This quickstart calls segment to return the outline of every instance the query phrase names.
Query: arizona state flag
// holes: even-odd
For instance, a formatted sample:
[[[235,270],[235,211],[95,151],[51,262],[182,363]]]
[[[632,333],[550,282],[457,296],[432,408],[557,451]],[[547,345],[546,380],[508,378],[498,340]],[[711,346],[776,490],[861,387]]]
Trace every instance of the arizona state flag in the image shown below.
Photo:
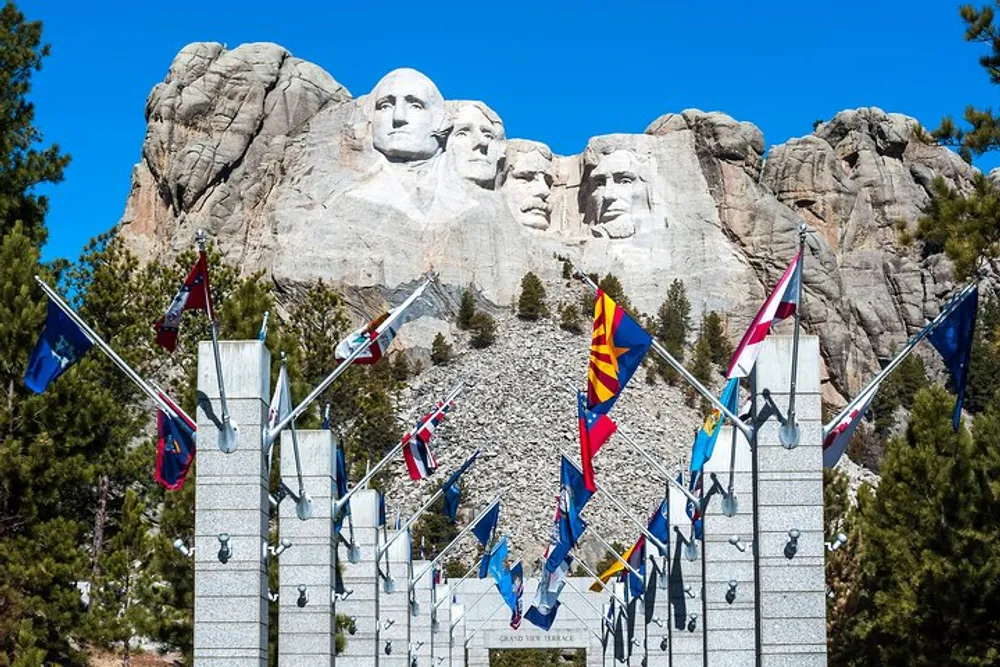
[[[609,412],[627,383],[639,366],[652,342],[651,336],[645,331],[600,288],[596,296],[590,360],[588,372],[587,409],[601,415]]]
[[[212,307],[209,287],[207,259],[204,252],[200,252],[198,258],[181,287],[173,299],[165,314],[154,325],[156,332],[156,342],[161,346],[171,352],[175,350],[182,317],[185,310],[204,310],[210,313]]]

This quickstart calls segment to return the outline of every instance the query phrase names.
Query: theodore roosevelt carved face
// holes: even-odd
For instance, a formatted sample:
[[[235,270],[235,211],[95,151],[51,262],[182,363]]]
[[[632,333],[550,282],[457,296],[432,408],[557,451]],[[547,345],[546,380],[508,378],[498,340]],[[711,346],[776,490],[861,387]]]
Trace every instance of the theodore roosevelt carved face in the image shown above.
[[[526,227],[543,230],[549,228],[551,209],[550,195],[553,181],[552,170],[552,153],[548,147],[538,142],[523,140],[513,140],[508,143],[503,190],[508,207],[515,220]]]
[[[447,131],[447,115],[442,95],[430,79],[418,71],[407,68],[400,68],[389,73],[377,84],[371,95],[373,105],[372,116],[372,138],[374,148],[392,162],[407,162],[427,159],[437,155],[442,151],[443,138]]]
[[[500,118],[486,106],[478,102],[462,102],[454,112],[453,127],[447,142],[447,151],[451,156],[457,176],[474,182],[482,187],[492,189],[496,181],[498,166],[503,149],[504,139],[504,130]]]

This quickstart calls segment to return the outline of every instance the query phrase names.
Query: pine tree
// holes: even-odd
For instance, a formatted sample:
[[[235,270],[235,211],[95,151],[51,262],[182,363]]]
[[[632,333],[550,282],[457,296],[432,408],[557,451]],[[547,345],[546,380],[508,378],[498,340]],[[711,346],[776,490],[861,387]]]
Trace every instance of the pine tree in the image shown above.
[[[824,469],[824,533],[827,544],[836,544],[839,533],[847,536],[847,542],[826,555],[826,586],[830,592],[827,598],[827,639],[830,665],[842,665],[849,663],[848,647],[852,644],[847,636],[857,611],[861,589],[861,562],[863,550],[860,531],[857,524],[858,513],[850,498],[848,477],[836,469]],[[858,493],[870,503],[871,497],[871,488],[865,484]]]
[[[702,316],[701,335],[705,337],[709,346],[713,363],[725,371],[733,353],[733,347],[726,336],[721,319],[716,311],[711,311]]]
[[[57,145],[39,148],[42,137],[40,130],[34,125],[34,105],[28,101],[32,75],[41,69],[43,58],[49,55],[50,47],[42,44],[42,22],[29,22],[11,1],[0,8],[0,90],[0,234],[7,235],[18,221],[22,224],[22,231],[34,246],[40,247],[47,237],[43,218],[48,208],[46,197],[36,194],[36,186],[42,183],[59,183],[70,158],[61,153]]]
[[[476,314],[475,300],[470,288],[467,288],[463,293],[461,300],[456,326],[461,330],[467,330],[471,328],[473,319]]]
[[[491,346],[495,341],[496,331],[496,323],[493,317],[488,314],[483,312],[479,312],[473,317],[470,329],[472,333],[472,337],[469,343],[475,348],[480,349]]]
[[[439,553],[445,547],[458,535],[459,529],[456,525],[451,523],[449,519],[444,513],[444,499],[442,495],[431,506],[414,524],[411,543],[412,554],[414,559],[419,559],[422,546],[428,556]]]
[[[638,313],[633,306],[625,293],[620,281],[614,274],[608,273],[599,283],[599,287],[619,305],[624,310],[634,318],[638,320]]]
[[[846,631],[848,664],[967,665],[994,665],[1000,658],[996,637],[1000,636],[1000,431],[1000,405],[994,403],[975,421],[975,439],[964,429],[952,433],[950,417],[955,398],[936,385],[918,391],[906,436],[891,443],[875,498],[860,498],[860,530],[865,540],[857,608]]]
[[[689,369],[693,376],[706,386],[710,385],[713,371],[712,351],[706,337],[702,334],[697,340],[694,351],[694,355]],[[689,406],[693,406],[700,396],[693,387],[686,387],[686,401]],[[710,403],[702,396],[699,404],[702,415],[707,415],[711,408]]]
[[[686,294],[686,290],[682,281],[675,279],[668,289],[667,297],[658,309],[655,334],[657,338],[667,351],[678,361],[684,361],[684,347],[690,327],[690,314],[691,306]],[[656,363],[663,379],[673,386],[680,379],[676,371],[662,360],[657,359]]]
[[[446,365],[452,361],[454,355],[452,346],[447,342],[442,333],[438,332],[432,342],[431,357],[431,362],[435,365]]]
[[[527,272],[521,282],[521,291],[518,303],[518,317],[532,322],[549,316],[549,311],[545,302],[546,292],[541,280],[532,272]]]
[[[577,307],[574,303],[568,303],[559,307],[560,316],[560,328],[575,334],[579,334],[583,332],[580,313]]]

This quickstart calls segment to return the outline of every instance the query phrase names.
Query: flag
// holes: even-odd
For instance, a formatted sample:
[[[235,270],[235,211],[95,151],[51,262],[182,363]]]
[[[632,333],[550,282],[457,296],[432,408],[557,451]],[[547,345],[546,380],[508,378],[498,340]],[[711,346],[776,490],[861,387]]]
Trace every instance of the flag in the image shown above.
[[[669,519],[669,506],[667,498],[665,497],[651,515],[647,527],[648,532],[660,542],[665,545],[669,543],[670,538]],[[660,554],[665,556],[668,554]]]
[[[154,480],[168,490],[176,490],[182,488],[187,474],[196,452],[196,425],[183,417],[178,411],[173,416],[158,409],[157,414],[158,438]]]
[[[600,583],[596,582],[590,586],[590,590],[594,592],[600,592],[603,588],[602,584],[607,584],[612,577],[621,576],[623,572],[627,572],[623,561],[629,562],[630,567],[633,563],[634,555],[641,551],[644,555],[645,541],[645,536],[641,535],[638,541],[622,555],[620,560],[616,558],[608,568],[599,575]],[[638,563],[638,557],[634,558]]]
[[[705,462],[710,459],[714,451],[714,447],[724,421],[724,415],[717,409],[713,409],[705,419],[696,436],[692,451],[690,466],[691,471],[701,471]],[[739,407],[738,402],[738,392],[739,378],[734,377],[728,380],[720,397],[720,402],[728,409],[735,414]]]
[[[576,546],[587,525],[580,515],[583,507],[593,494],[585,486],[582,474],[564,455],[561,459],[561,487],[553,529],[551,534],[549,552],[545,567],[548,571],[554,571],[572,548]]]
[[[586,407],[586,397],[583,392],[578,392],[578,418],[580,434],[581,462],[586,489],[596,492],[596,486],[594,479],[592,460],[602,446],[617,429],[617,425],[605,414],[593,412]]]
[[[606,649],[608,637],[614,632],[614,622],[616,617],[615,612],[615,598],[612,596],[607,608],[607,612],[602,630],[602,647]]]
[[[376,527],[380,526],[384,527],[386,523],[386,515],[385,496],[381,491],[377,491],[377,498],[378,505],[377,510],[377,520]]]
[[[623,609],[618,612],[615,623],[614,632],[614,659],[619,662],[625,662],[627,658],[625,643],[625,638],[622,621],[624,614],[627,612]]]
[[[627,606],[625,612],[626,621],[627,655],[628,659],[632,657],[634,645],[635,627],[637,612],[637,597],[633,597]]]
[[[336,447],[336,471],[335,488],[336,498],[338,501],[346,496],[348,492],[348,482],[344,450],[340,447]],[[350,516],[351,512],[350,501],[348,501],[343,510],[338,516],[334,517],[334,525],[335,533],[339,535],[343,522],[345,516]]]
[[[494,547],[490,551],[488,569],[490,575],[494,580],[498,591],[501,597],[513,611],[515,602],[514,598],[513,581],[510,570],[506,564],[509,549],[506,536],[499,539]]]
[[[290,385],[286,365],[283,361],[280,368],[278,379],[276,383],[269,407],[267,428],[268,432],[268,441],[273,442],[271,439],[271,433],[277,425],[291,413],[292,409],[292,402],[290,389]]]
[[[641,362],[652,342],[651,336],[645,331],[619,306],[599,288],[596,298],[590,360],[588,372],[587,407],[598,414],[608,413]]]
[[[30,356],[24,377],[24,384],[35,393],[42,393],[50,384],[83,356],[94,345],[84,332],[60,307],[53,299],[49,298],[47,314],[45,326]]]
[[[624,569],[619,575],[621,579],[627,582],[626,591],[627,596],[630,595],[633,600],[643,595],[645,588],[646,538],[645,534],[640,535],[635,544],[623,558],[627,561],[630,567],[639,574]]]
[[[801,279],[801,253],[797,253],[745,333],[731,359],[727,372],[727,378],[744,377],[749,375],[755,363],[761,344],[768,334],[772,326],[793,315],[797,309]]]
[[[978,305],[978,286],[968,292],[943,320],[933,328],[928,337],[930,342],[940,354],[951,375],[957,394],[957,398],[953,414],[953,428],[956,432],[959,427],[967,380]]]
[[[461,493],[460,477],[474,462],[481,451],[477,449],[467,461],[457,470],[450,476],[443,486],[444,512],[453,525],[456,521],[459,506]]]
[[[497,525],[500,509],[500,503],[496,502],[490,510],[479,519],[471,530],[483,546],[488,546],[492,535]]]
[[[368,349],[353,360],[351,364],[364,365],[374,364],[381,359],[397,333],[397,325],[391,326],[379,335],[378,328],[391,316],[396,314],[396,310],[391,312],[386,312],[362,327],[354,331],[337,344],[334,352],[336,361],[341,362],[347,358],[359,347],[371,339],[378,338]]]
[[[544,630],[549,630],[555,619],[559,604],[558,597],[564,585],[573,560],[572,556],[567,555],[558,568],[553,572],[543,569],[532,605],[524,615],[525,619]]]
[[[204,310],[210,313],[212,308],[210,292],[206,254],[202,251],[165,313],[154,325],[156,332],[156,343],[172,353],[175,349],[183,312],[187,310]]]
[[[520,626],[522,620],[523,588],[523,564],[519,561],[511,569],[511,576],[513,584],[513,594],[514,602],[512,608],[512,615],[510,625],[512,629],[517,630]]]
[[[867,412],[871,403],[879,388],[879,384],[875,384],[867,389],[862,399],[855,408],[832,428],[824,440],[823,449],[824,467],[834,467],[845,452],[855,430]]]
[[[703,537],[703,520],[701,509],[698,504],[688,498],[686,505],[686,512],[692,524],[695,539],[701,540]],[[697,472],[691,472],[691,476],[689,482],[689,491],[693,495],[701,499],[703,492],[703,473],[699,471]],[[683,483],[682,475],[678,475],[678,482]]]
[[[409,432],[404,435],[401,441],[404,445],[403,452],[406,465],[411,480],[421,480],[426,478],[434,472],[438,466],[435,458],[429,447],[429,442],[437,427],[443,420],[451,404],[439,401],[434,411],[423,416]]]

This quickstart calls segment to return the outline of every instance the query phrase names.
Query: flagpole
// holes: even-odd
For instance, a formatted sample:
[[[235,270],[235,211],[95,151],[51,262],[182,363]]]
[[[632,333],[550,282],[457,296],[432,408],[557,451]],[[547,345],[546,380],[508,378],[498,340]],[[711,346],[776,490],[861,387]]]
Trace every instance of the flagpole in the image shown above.
[[[800,335],[800,326],[802,306],[804,252],[807,227],[805,223],[800,223],[799,228],[799,259],[796,271],[798,275],[797,296],[797,303],[794,316],[794,324],[788,409],[785,421],[779,430],[779,440],[786,449],[792,449],[798,445],[800,440],[800,429],[797,423],[795,410],[797,378],[798,355]]]
[[[651,543],[662,553],[669,553],[667,546],[650,533],[645,525],[633,517],[629,510],[613,495],[595,480],[595,485],[598,490],[614,504],[619,511],[635,524]],[[569,456],[562,452],[563,456],[572,461]]]
[[[868,382],[860,392],[830,421],[823,426],[824,439],[835,426],[861,403],[869,389],[881,382],[894,370],[895,370],[916,346],[922,340],[934,330],[958,305],[968,294],[978,286],[978,279],[964,287],[950,299],[935,318],[914,335],[887,365]]]
[[[586,626],[589,631],[594,635],[603,646],[604,642],[604,638],[596,633],[593,629],[592,625],[583,618],[573,609],[571,605],[567,605],[563,604],[562,606],[566,608],[571,613],[582,623]],[[602,612],[601,616],[607,625],[607,619]],[[602,663],[604,662],[602,658]]]
[[[713,407],[734,423],[749,439],[751,436],[752,428],[743,422],[725,406],[707,389],[655,339],[651,335],[651,348],[706,399],[711,403]],[[597,293],[599,286],[585,274],[574,266],[576,278],[580,280]]]
[[[689,492],[682,484],[678,484],[671,474],[629,434],[629,432],[620,422],[616,421],[616,433],[619,434],[655,468],[661,473],[668,483],[672,484],[678,488],[683,494],[696,503],[698,499]],[[575,395],[577,391],[569,381],[565,381],[567,389]]]
[[[299,497],[296,502],[296,513],[299,519],[306,520],[312,516],[312,499],[306,494],[302,472],[299,448],[297,434],[294,423],[290,427],[298,482],[299,493]],[[281,353],[281,366],[287,377],[287,366],[286,355],[283,350]],[[289,383],[288,391],[290,398],[291,388]],[[336,450],[334,450],[334,456],[336,456]]]
[[[225,453],[231,453],[238,448],[238,426],[231,418],[229,414],[220,354],[218,338],[218,324],[214,315],[212,304],[212,297],[208,277],[207,258],[205,262],[206,272],[206,314],[209,319],[219,394],[222,422],[218,443],[219,449]],[[206,238],[203,230],[198,229],[196,236],[196,242],[201,257],[205,257]]]
[[[501,608],[506,606],[506,602],[501,598],[500,604],[495,607],[494,609],[471,634],[466,637],[464,644],[465,650],[467,654],[469,644],[476,634],[482,630],[485,626],[495,615]]]
[[[178,404],[171,405],[158,395],[157,391],[134,370],[65,302],[60,295],[37,275],[33,278],[39,286],[45,293],[60,309],[68,317],[78,326],[92,343],[96,346],[144,393],[163,411],[169,415],[176,416],[181,416],[190,423],[196,422],[182,410]]]
[[[384,466],[401,452],[406,443],[400,442],[372,468],[368,470],[365,476],[341,498],[333,501],[333,517],[336,517],[344,505],[346,505],[352,495],[357,491],[364,488],[368,483]],[[463,381],[456,385],[437,408],[430,414],[429,418],[433,418],[439,414],[461,393],[465,386]],[[281,424],[290,421],[287,417]],[[274,431],[280,431],[277,426]]]
[[[611,554],[631,573],[638,577],[639,576],[643,576],[631,566],[601,535],[595,528],[591,528],[591,532],[598,540],[606,550],[607,552]]]
[[[300,404],[293,408],[289,415],[268,432],[267,438],[272,441],[279,432],[300,416],[352,363],[358,357],[369,349],[406,311],[423,293],[431,282],[430,278],[426,280],[398,307],[386,319],[375,331],[375,335],[370,337],[353,351],[322,381],[312,391]]]
[[[625,604],[622,598],[618,597],[612,585],[610,586],[605,582],[590,568],[586,564],[582,559],[578,559],[578,565],[593,579],[600,585],[602,590],[609,592],[613,598],[620,603]],[[581,591],[571,584],[572,587],[578,594],[583,595]],[[630,566],[629,568],[631,573],[638,575]],[[565,579],[569,584],[569,576]]]
[[[426,566],[422,569],[420,573],[414,576],[409,583],[409,587],[412,592],[416,583],[421,579],[435,566],[440,563],[441,559],[469,533],[479,521],[499,503],[505,492],[501,491],[467,526],[463,528],[457,536]]]
[[[602,610],[598,609],[587,597],[586,593],[579,590],[571,581],[571,577],[567,576],[564,580],[567,585],[582,599],[583,599],[590,608],[597,612],[600,617],[604,617]],[[612,589],[608,589],[602,581],[601,583],[603,588],[611,593],[612,597],[621,604],[625,604],[623,602]],[[595,578],[593,574],[585,567],[586,570]]]
[[[457,583],[449,587],[446,596],[442,597],[438,597],[436,583],[433,589],[434,593],[432,601],[431,614],[430,653],[432,661],[434,657],[435,630],[434,625],[437,618],[437,611],[443,601],[450,599],[458,588],[472,573],[478,569],[478,564],[474,563],[461,578]],[[449,625],[450,623],[450,614],[449,616]]]

